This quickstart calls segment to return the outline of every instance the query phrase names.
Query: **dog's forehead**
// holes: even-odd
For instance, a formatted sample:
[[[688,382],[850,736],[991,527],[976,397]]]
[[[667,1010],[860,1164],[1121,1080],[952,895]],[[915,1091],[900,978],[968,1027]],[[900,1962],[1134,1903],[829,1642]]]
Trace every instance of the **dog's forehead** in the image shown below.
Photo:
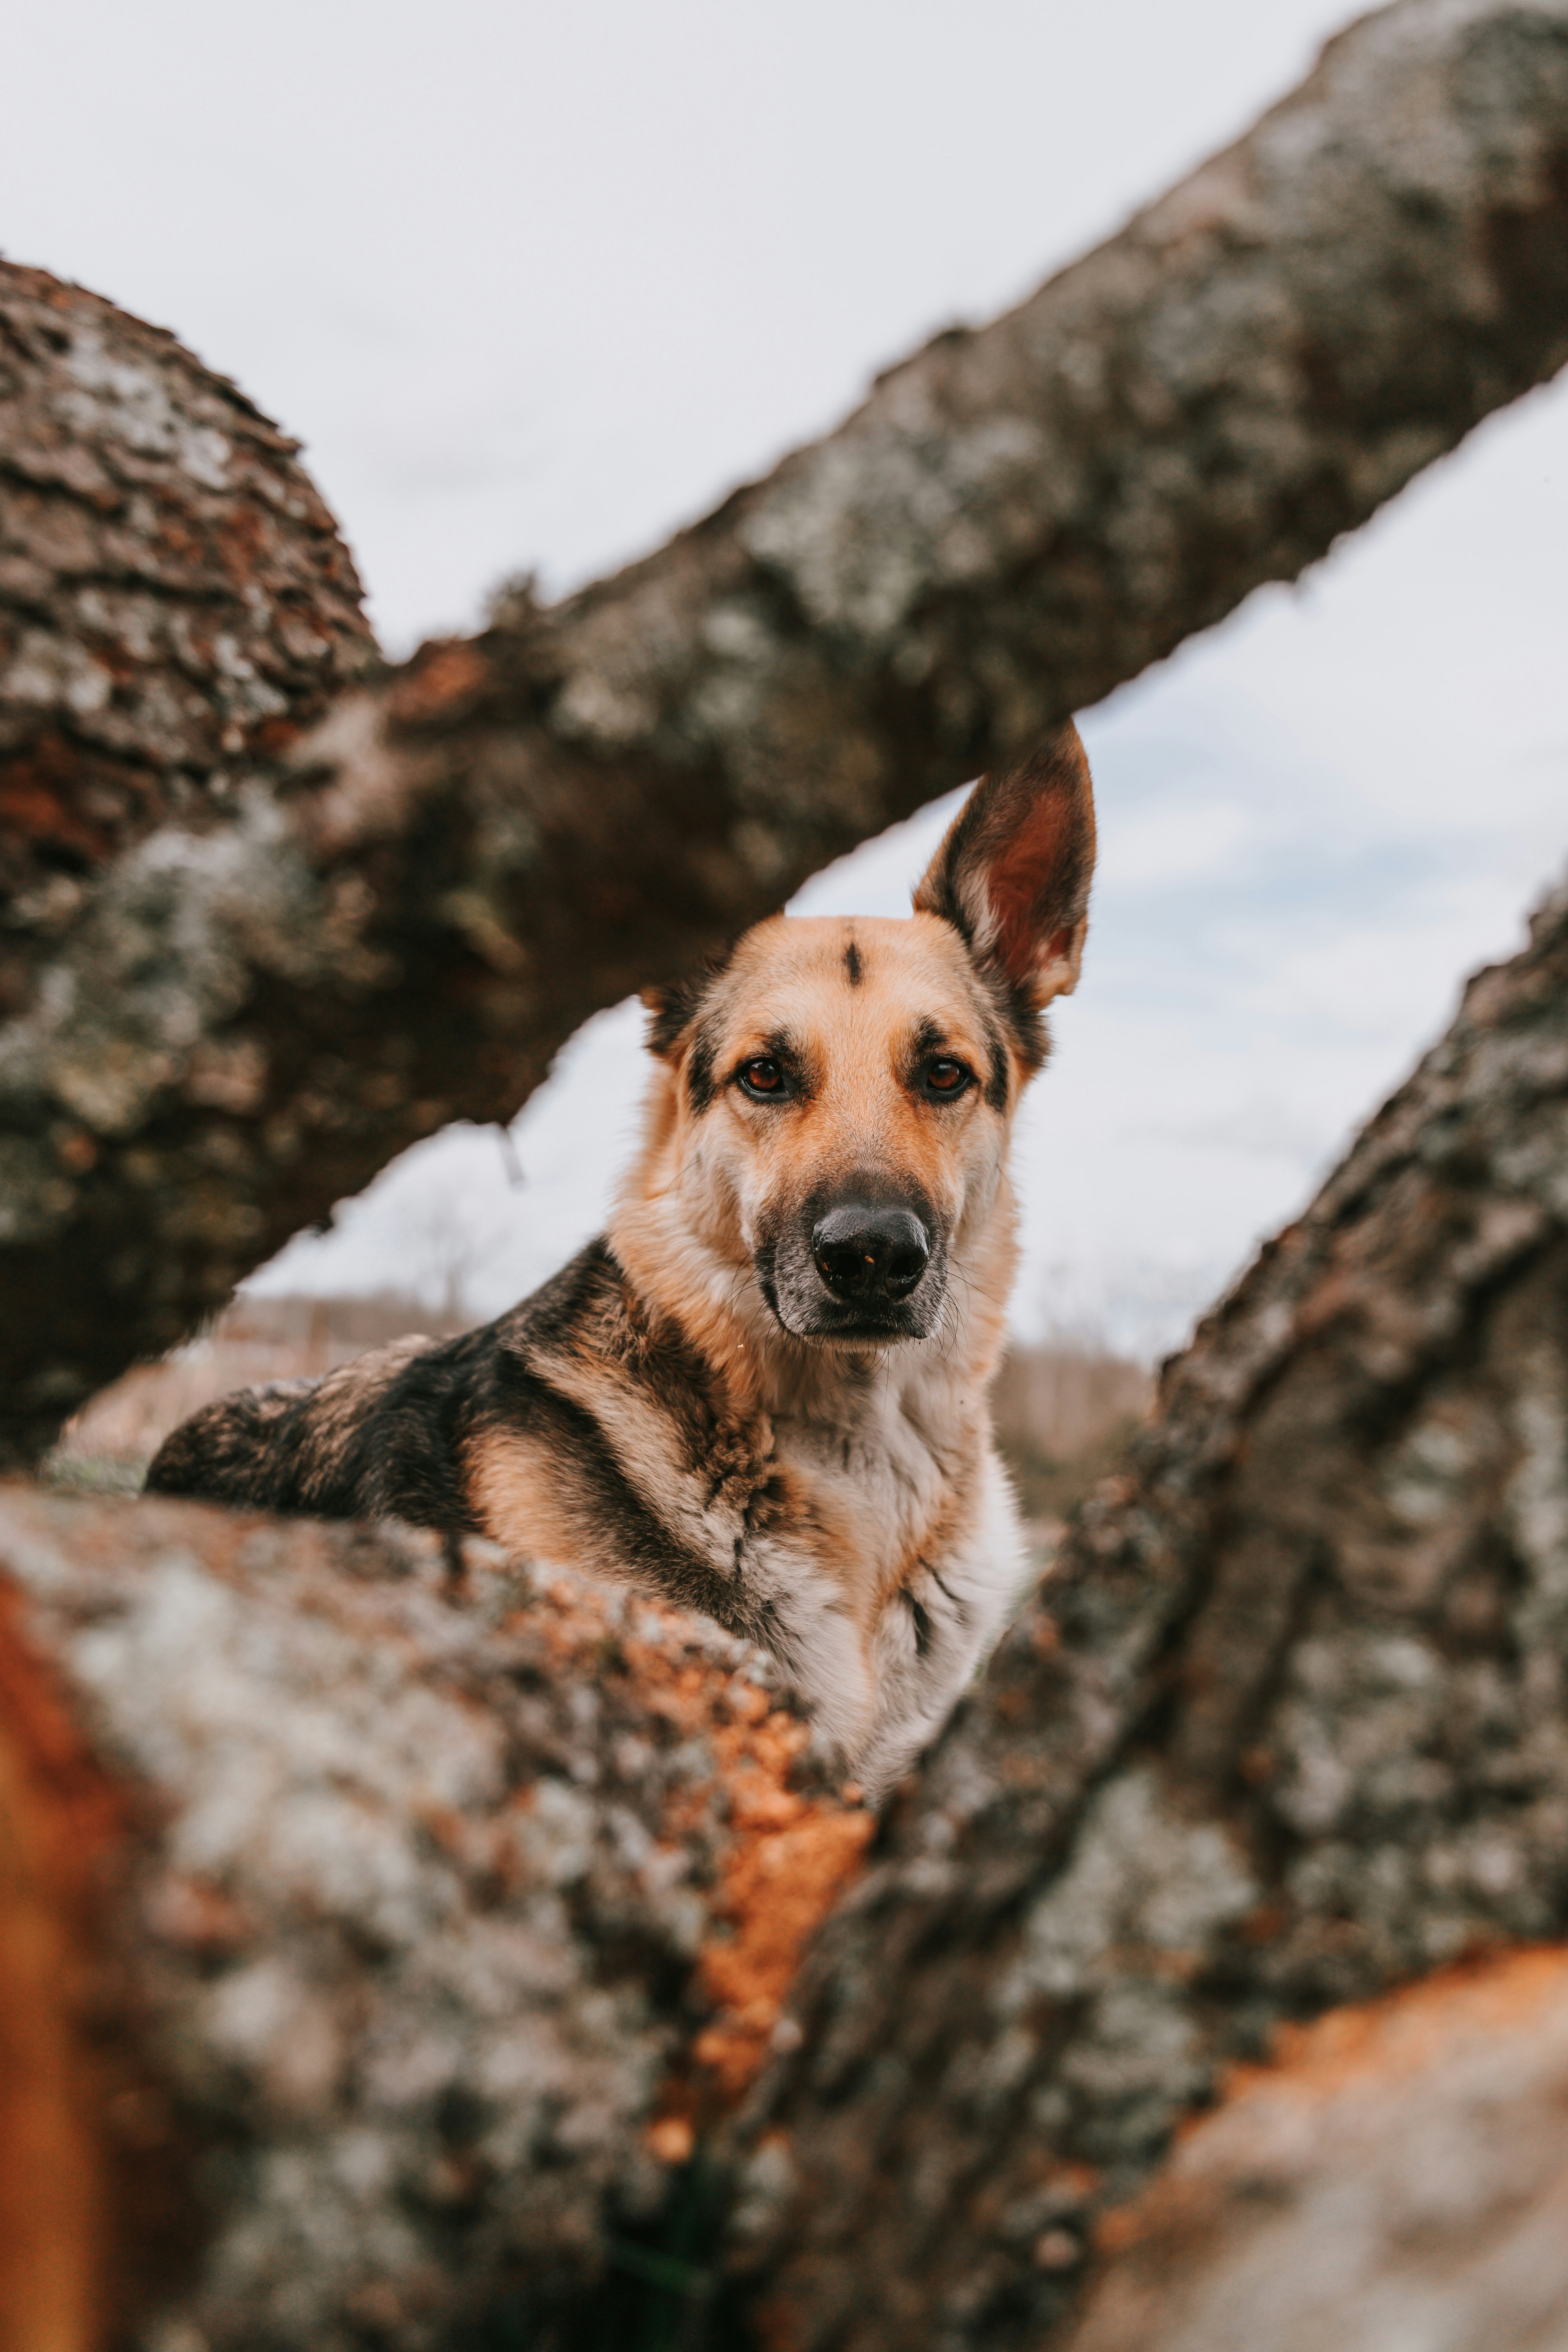
[[[861,917],[774,917],[754,927],[739,943],[726,975],[728,1010],[741,1019],[752,1008],[793,999],[803,1011],[812,1003],[829,1012],[849,997],[886,1016],[901,1011],[917,1020],[942,1011],[953,1018],[976,1010],[975,977],[963,941],[952,926],[937,918],[919,913],[905,919]]]

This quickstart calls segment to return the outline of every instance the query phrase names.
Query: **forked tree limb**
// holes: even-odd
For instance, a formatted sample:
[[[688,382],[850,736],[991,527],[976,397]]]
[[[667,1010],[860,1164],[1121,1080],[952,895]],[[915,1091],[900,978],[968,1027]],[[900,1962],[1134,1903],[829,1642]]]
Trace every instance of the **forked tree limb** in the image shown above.
[[[835,854],[1029,741],[1228,612],[1258,583],[1294,576],[1489,413],[1568,359],[1568,0],[1403,0],[1337,38],[1301,89],[1110,241],[986,329],[946,334],[883,378],[858,415],[641,563],[546,612],[519,593],[473,642],[438,646],[342,701],[281,769],[222,751],[220,795],[195,723],[167,758],[147,730],[194,674],[179,630],[134,635],[105,612],[153,540],[228,495],[239,460],[213,442],[212,383],[187,363],[146,364],[145,331],[9,270],[1,415],[47,411],[57,451],[43,477],[1,451],[0,731],[25,767],[47,734],[66,884],[25,897],[6,935],[12,1020],[0,1047],[4,1448],[28,1457],[77,1402],[133,1358],[165,1347],[282,1241],[444,1119],[510,1118],[585,1014],[715,949]],[[77,808],[101,753],[105,712],[152,774],[140,808],[93,834]],[[339,598],[293,656],[330,683],[358,647]],[[321,603],[321,518],[300,510],[302,601]],[[246,594],[247,544],[229,537],[229,586]],[[198,692],[235,702],[235,662]],[[91,596],[55,593],[84,563]],[[118,553],[87,544],[109,517]]]
[[[813,1774],[804,1727],[771,1697],[766,1666],[700,1622],[472,1549],[460,1584],[429,1538],[0,1488],[0,2274],[61,2295],[96,2256],[95,2292],[152,2309],[141,2345],[463,2352],[491,2339],[574,2352],[666,2326],[671,2283],[716,2318],[703,2352],[1048,2352],[1089,2282],[1088,2346],[1134,2340],[1161,2242],[1247,2141],[1246,2116],[1220,2131],[1217,2174],[1186,2165],[1129,2216],[1178,2125],[1281,2026],[1568,1927],[1568,885],[1542,908],[1524,953],[1473,982],[1455,1026],[1166,1373],[1155,1419],[1069,1534],[1059,1566],[879,1831]],[[1468,2209],[1495,2218],[1549,2177],[1563,2036],[1561,1966],[1540,1991],[1539,2067],[1501,2048],[1496,2128],[1468,2153]],[[1474,2095],[1463,2020],[1429,2034],[1432,2072],[1411,2113]],[[1432,2271],[1394,2232],[1380,2260],[1403,2295]],[[100,2347],[79,2291],[61,2352]],[[1377,2065],[1342,2118],[1352,2136],[1378,2106]],[[1559,2254],[1521,2273],[1515,2284],[1552,2289]],[[626,2315],[638,2280],[664,2306]],[[797,1949],[849,1879],[802,1966]]]

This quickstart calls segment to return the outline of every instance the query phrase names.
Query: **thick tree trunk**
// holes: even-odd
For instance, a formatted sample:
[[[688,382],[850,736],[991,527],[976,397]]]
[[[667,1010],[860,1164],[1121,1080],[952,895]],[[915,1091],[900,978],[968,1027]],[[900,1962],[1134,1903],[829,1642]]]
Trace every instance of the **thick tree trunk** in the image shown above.
[[[0,262],[0,1461],[15,1454],[20,1432],[41,1438],[106,1368],[171,1339],[199,1314],[203,1279],[222,1288],[226,1228],[231,1280],[248,1213],[229,1200],[234,1165],[250,1152],[236,1114],[260,1101],[262,1041],[223,1022],[251,989],[245,959],[271,927],[273,960],[289,960],[274,889],[247,890],[243,843],[256,765],[282,752],[376,658],[353,562],[289,443],[230,384],[205,370],[172,338],[41,272]],[[134,1188],[155,1181],[171,1092],[189,1121],[175,1202],[133,1207]],[[202,892],[221,891],[233,946],[203,924]],[[98,905],[131,887],[107,941]]]
[[[1338,38],[1302,89],[1107,245],[983,331],[948,334],[884,378],[856,416],[643,563],[546,613],[520,594],[473,643],[428,647],[400,673],[344,700],[284,769],[243,765],[247,728],[304,707],[359,649],[342,559],[276,439],[173,348],[26,273],[5,272],[4,458],[0,719],[20,769],[24,824],[44,776],[43,856],[82,869],[22,896],[9,919],[10,1025],[0,1045],[4,1445],[26,1457],[80,1399],[137,1355],[163,1348],[284,1238],[445,1118],[509,1117],[585,1014],[719,945],[832,856],[1096,699],[1268,580],[1293,576],[1491,411],[1568,358],[1568,0],[1404,0]],[[243,631],[188,663],[178,586],[166,631],[61,584],[100,570],[92,532],[116,535],[112,578],[136,577],[195,515],[222,538],[221,555],[194,562],[192,593],[268,597],[286,572],[304,622],[284,680]],[[120,730],[151,775],[139,800],[96,822],[89,798]],[[159,753],[151,714],[171,698],[188,711]],[[34,416],[54,438],[34,462]]]
[[[1568,1925],[1568,885],[1537,916],[1524,953],[1472,982],[1454,1029],[1370,1126],[1305,1216],[1274,1243],[1164,1374],[1158,1408],[1125,1467],[1082,1512],[1043,1591],[887,1824],[871,1868],[816,1943],[796,1993],[797,2049],[763,2085],[742,2137],[748,2165],[731,2241],[773,2345],[801,2352],[1041,2346],[1069,2310],[1104,2222],[1156,2164],[1175,2124],[1284,2024],[1506,1942],[1561,1935]],[[1489,2143],[1473,2150],[1475,2209],[1506,2196],[1506,2156]],[[1100,2321],[1085,2346],[1152,2341]],[[1551,2096],[1552,2053],[1524,2103]]]
[[[757,2071],[800,1945],[863,1850],[871,1820],[826,1788],[764,1659],[705,1625],[469,1548],[460,1580],[423,1537],[244,1517],[184,1505],[70,1501],[9,1486],[0,1500],[0,2352],[94,2352],[107,2342],[194,2347],[457,2346],[487,2310],[540,2327],[619,2259],[637,2263],[638,2232],[702,2130]]]

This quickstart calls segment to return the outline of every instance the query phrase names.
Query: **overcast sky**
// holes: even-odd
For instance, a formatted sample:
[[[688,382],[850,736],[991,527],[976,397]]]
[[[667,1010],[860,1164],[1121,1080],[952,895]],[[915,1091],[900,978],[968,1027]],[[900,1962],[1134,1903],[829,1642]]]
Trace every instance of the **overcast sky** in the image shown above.
[[[553,593],[639,551],[852,404],[876,370],[944,323],[984,319],[1100,236],[1295,81],[1345,12],[1308,0],[1096,0],[1095,6],[826,0],[573,0],[571,5],[274,0],[263,13],[219,0],[54,0],[8,16],[0,79],[0,250],[79,280],[174,330],[297,434],[356,551],[388,649],[475,622],[500,577],[534,568]],[[1495,419],[1294,590],[1271,590],[1085,720],[1102,817],[1103,860],[1086,973],[1022,1125],[1023,1328],[1089,1322],[1144,1349],[1166,1344],[1259,1236],[1299,1207],[1347,1135],[1446,1021],[1462,972],[1514,943],[1524,907],[1568,851],[1568,385]],[[426,1143],[271,1278],[317,1287],[454,1282],[489,1312],[545,1275],[594,1226],[637,1119],[637,1023],[624,1011],[590,1026],[520,1122],[521,1188],[490,1132]],[[931,812],[810,886],[804,905],[899,912],[941,823]]]

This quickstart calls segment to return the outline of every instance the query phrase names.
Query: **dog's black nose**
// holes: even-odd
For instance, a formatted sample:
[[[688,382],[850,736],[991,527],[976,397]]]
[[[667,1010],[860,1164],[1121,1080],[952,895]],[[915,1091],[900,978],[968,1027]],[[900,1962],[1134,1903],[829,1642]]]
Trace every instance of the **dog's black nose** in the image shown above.
[[[864,1301],[904,1299],[918,1285],[930,1258],[930,1240],[921,1222],[906,1210],[847,1203],[831,1210],[812,1230],[812,1255],[825,1286],[839,1299]]]

